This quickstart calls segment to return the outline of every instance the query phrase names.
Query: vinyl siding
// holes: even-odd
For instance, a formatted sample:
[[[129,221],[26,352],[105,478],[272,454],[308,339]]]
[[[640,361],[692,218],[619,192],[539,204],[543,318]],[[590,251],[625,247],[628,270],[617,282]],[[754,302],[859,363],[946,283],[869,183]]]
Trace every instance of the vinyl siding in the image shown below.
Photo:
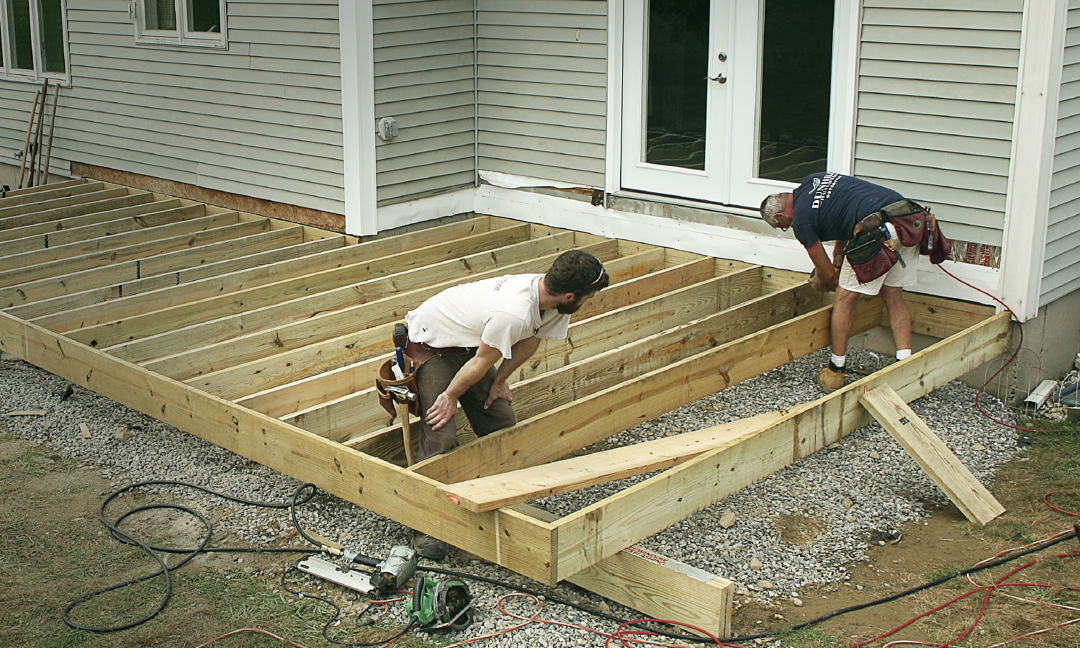
[[[932,206],[950,238],[1001,246],[1008,179],[1022,20],[1023,0],[865,0],[860,47],[854,158],[854,175],[890,186],[906,196]]]
[[[337,2],[282,1],[263,2],[228,0],[228,50],[136,45],[126,3],[68,0],[68,31],[71,59],[71,87],[61,89],[53,154],[56,162],[76,161],[337,213],[344,212],[343,194]],[[12,148],[13,121],[25,121],[26,86],[0,81],[0,147]]]
[[[395,117],[400,135],[389,141],[376,140],[377,199],[380,206],[475,184],[475,155],[474,36],[472,0],[445,0],[403,1],[378,0],[373,4],[374,28],[375,118]]]
[[[1080,0],[1070,0],[1067,21],[1067,27],[1054,154],[1045,262],[1043,273],[1040,304],[1044,305],[1058,298],[1080,289]]]
[[[525,4],[516,0],[478,0],[477,34],[478,148],[479,168],[591,187],[604,187],[606,124],[607,44],[607,2],[595,0],[537,0]]]

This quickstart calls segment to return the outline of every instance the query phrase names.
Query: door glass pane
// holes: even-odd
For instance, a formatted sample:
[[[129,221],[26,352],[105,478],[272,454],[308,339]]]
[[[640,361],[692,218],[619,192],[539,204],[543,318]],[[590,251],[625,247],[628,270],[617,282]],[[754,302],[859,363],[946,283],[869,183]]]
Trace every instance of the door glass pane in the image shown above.
[[[187,29],[191,32],[205,32],[220,33],[220,0],[187,0]]]
[[[176,18],[176,8],[173,0],[145,0],[145,28],[148,30],[161,30],[174,31],[177,29]]]
[[[762,58],[762,73],[758,143],[757,177],[798,183],[808,174],[826,170],[832,58],[833,0],[765,0]]]
[[[33,53],[31,38],[29,0],[8,0],[7,5],[7,17],[10,54],[12,59],[11,66],[16,69],[34,70]]]
[[[40,0],[40,6],[39,18],[41,37],[41,50],[45,72],[65,73],[66,69],[61,0]]]
[[[646,84],[646,127],[644,157],[647,163],[701,170],[705,168],[705,139],[708,48],[709,0],[653,0],[649,3]]]

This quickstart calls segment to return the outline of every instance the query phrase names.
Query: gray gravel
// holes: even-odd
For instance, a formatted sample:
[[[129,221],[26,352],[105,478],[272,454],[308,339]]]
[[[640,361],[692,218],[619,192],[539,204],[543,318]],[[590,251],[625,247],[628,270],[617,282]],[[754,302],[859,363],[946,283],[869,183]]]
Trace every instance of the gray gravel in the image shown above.
[[[847,582],[852,564],[865,560],[872,532],[896,533],[928,516],[928,507],[947,503],[947,498],[878,424],[871,424],[812,456],[742,490],[639,544],[646,548],[736,581],[739,606],[754,599],[764,602],[795,598],[808,585]],[[163,479],[185,481],[249,500],[286,501],[299,484],[292,479],[79,387],[63,402],[59,399],[71,383],[10,357],[0,362],[0,414],[16,410],[46,410],[46,416],[4,417],[5,425],[16,435],[95,468],[117,488],[134,482]],[[629,443],[695,429],[799,404],[821,396],[812,379],[828,357],[821,351],[624,432],[597,447]],[[1017,436],[1009,429],[986,420],[974,407],[975,390],[956,380],[911,405],[984,484],[990,484],[994,470],[1018,450]],[[309,530],[345,543],[367,555],[384,556],[393,545],[408,542],[408,528],[329,495],[322,494],[302,510],[301,523]],[[164,499],[191,501],[215,521],[215,544],[265,543],[294,546],[300,543],[284,513],[230,504],[217,499],[165,489]],[[483,642],[486,647],[602,645],[602,638],[544,624],[534,624],[512,634]],[[469,582],[479,617],[468,631],[445,637],[454,641],[519,623],[498,613],[495,603],[507,590]],[[566,514],[648,476],[644,476],[532,502],[554,513]],[[457,550],[443,565],[541,590],[534,582]],[[548,604],[542,617],[612,631],[614,624],[562,606]],[[570,585],[551,592],[628,618],[637,614]],[[850,367],[871,372],[892,360],[857,349],[849,355]],[[984,394],[982,407],[997,418],[1013,420],[1011,413],[997,400]],[[506,606],[527,615],[532,603],[512,599]],[[404,606],[397,606],[388,618],[404,621]],[[725,514],[736,522],[727,530],[718,523]],[[117,439],[118,427],[131,432],[126,440]],[[89,438],[80,431],[79,422],[88,426]]]

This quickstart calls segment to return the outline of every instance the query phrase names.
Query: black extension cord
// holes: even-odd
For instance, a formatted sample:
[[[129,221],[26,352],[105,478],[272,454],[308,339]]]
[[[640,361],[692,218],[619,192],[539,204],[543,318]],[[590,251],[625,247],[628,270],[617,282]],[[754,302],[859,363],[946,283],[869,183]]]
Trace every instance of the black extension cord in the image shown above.
[[[189,508],[177,505],[146,505],[128,511],[111,522],[106,519],[105,510],[109,503],[124,493],[137,488],[149,486],[177,486],[191,489],[245,505],[279,509],[288,508],[293,526],[302,538],[323,552],[333,553],[330,547],[309,535],[301,526],[297,517],[297,507],[310,501],[318,494],[315,484],[307,483],[297,488],[287,503],[258,502],[226,495],[189,483],[163,480],[139,482],[117,490],[104,499],[99,509],[99,519],[118,541],[143,549],[158,562],[160,569],[154,573],[88,593],[69,603],[63,611],[63,622],[75,629],[104,633],[128,629],[149,621],[165,608],[171,596],[170,572],[182,566],[199,554],[209,552],[308,553],[309,548],[207,548],[212,533],[212,525],[204,516]],[[161,602],[153,612],[138,620],[117,626],[95,627],[74,623],[69,614],[74,608],[99,595],[154,578],[164,574],[165,589]],[[169,509],[184,512],[200,520],[207,529],[197,549],[180,549],[148,545],[120,530],[120,523],[135,513],[157,509]],[[841,615],[894,601],[962,576],[992,568],[1029,554],[1041,551],[1072,538],[1080,539],[1080,525],[1074,525],[1073,532],[1030,548],[969,569],[962,570],[935,580],[876,600],[839,609],[779,631],[719,639],[723,642],[743,641],[776,636],[783,632],[792,632]],[[626,619],[549,594],[486,577],[437,567],[421,566],[416,570],[481,582],[537,597],[584,612],[593,616],[621,624],[626,623]],[[345,642],[328,637],[328,629],[340,616],[340,608],[333,602],[325,598],[303,593],[303,597],[321,601],[334,608],[337,612],[323,627],[323,637],[331,643],[348,646],[376,646],[397,638],[409,631],[416,623],[414,619],[397,634],[374,642]],[[712,643],[714,639],[651,628],[647,629],[669,638],[698,643]],[[158,552],[188,554],[177,564],[168,567]],[[379,565],[377,559],[357,554],[351,560],[370,567]],[[286,585],[285,577],[296,568],[291,565],[281,576],[281,586],[294,595],[302,595]],[[642,622],[632,625],[646,630]]]

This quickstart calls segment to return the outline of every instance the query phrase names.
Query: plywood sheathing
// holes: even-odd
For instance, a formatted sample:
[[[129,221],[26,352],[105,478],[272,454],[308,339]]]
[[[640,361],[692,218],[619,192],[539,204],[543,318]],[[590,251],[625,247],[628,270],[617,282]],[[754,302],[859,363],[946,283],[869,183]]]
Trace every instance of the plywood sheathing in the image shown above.
[[[624,591],[622,602],[644,606],[649,596],[619,578],[622,550],[736,489],[828,444],[867,421],[855,391],[869,385],[888,384],[910,401],[1004,351],[1008,319],[981,307],[912,295],[914,329],[948,337],[930,349],[818,401],[780,413],[775,420],[710,441],[708,449],[678,454],[667,471],[562,519],[543,519],[523,504],[471,510],[452,502],[453,484],[553,461],[647,419],[827,345],[831,305],[794,273],[485,216],[358,244],[348,237],[127,188],[116,195],[133,203],[99,205],[93,194],[119,187],[89,182],[46,187],[0,205],[0,332],[0,349],[254,460],[544,583],[574,578]],[[546,344],[514,379],[519,424],[405,470],[400,428],[390,425],[369,390],[375,366],[390,350],[390,327],[410,309],[448,285],[509,272],[543,272],[557,253],[572,247],[588,249],[604,260],[614,281],[574,319],[568,340]],[[867,299],[857,308],[856,331],[881,324],[881,302]],[[43,235],[92,227],[51,251]],[[84,194],[88,202],[53,203]]]

